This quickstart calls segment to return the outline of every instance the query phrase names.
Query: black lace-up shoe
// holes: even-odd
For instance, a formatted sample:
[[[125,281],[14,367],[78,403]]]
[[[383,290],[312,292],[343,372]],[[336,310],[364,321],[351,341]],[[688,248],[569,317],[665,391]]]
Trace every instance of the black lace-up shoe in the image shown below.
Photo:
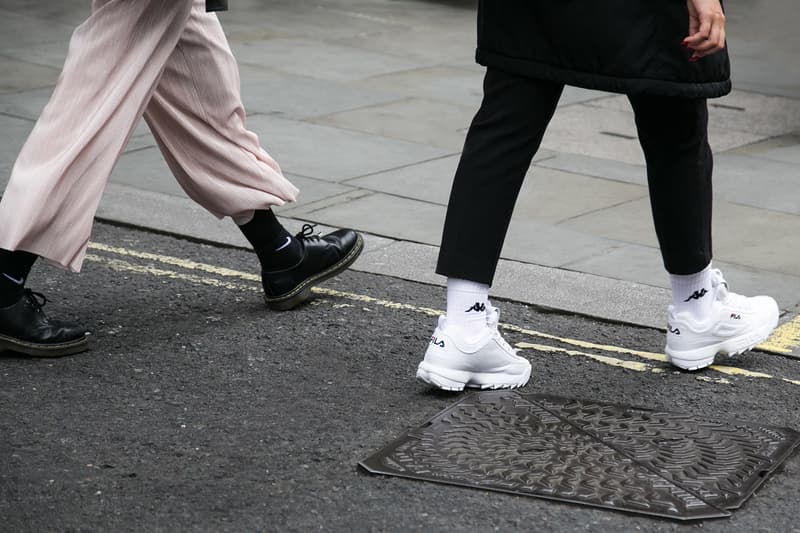
[[[88,350],[88,342],[86,330],[75,323],[47,318],[42,309],[47,301],[44,295],[26,289],[20,299],[11,306],[0,308],[0,351],[11,351],[37,357],[54,357],[68,355]]]
[[[313,286],[342,272],[354,262],[363,249],[363,238],[353,230],[341,229],[323,236],[313,234],[314,225],[306,224],[296,236],[302,247],[302,258],[295,266],[279,271],[262,271],[262,281],[267,306],[275,310],[288,310],[305,301],[310,295]]]

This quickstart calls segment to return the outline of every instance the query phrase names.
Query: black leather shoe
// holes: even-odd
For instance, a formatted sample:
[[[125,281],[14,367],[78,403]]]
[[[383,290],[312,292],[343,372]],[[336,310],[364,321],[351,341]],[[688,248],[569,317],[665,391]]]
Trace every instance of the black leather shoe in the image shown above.
[[[6,350],[38,357],[57,357],[81,352],[88,349],[88,342],[86,330],[75,323],[48,318],[42,310],[47,301],[44,295],[25,289],[22,297],[11,306],[0,308],[0,351]]]
[[[323,236],[313,234],[313,225],[305,224],[300,232],[296,236],[302,247],[302,258],[295,266],[279,271],[262,271],[262,283],[265,293],[265,300],[268,307],[275,310],[289,310],[307,300],[313,286],[342,272],[355,261],[363,249],[363,238],[353,230],[340,229]]]

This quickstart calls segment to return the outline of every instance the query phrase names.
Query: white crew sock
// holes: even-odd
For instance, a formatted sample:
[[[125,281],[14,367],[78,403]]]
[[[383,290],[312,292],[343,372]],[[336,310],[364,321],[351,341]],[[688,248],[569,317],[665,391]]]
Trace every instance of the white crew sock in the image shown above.
[[[675,313],[686,312],[691,313],[695,319],[702,321],[710,316],[713,302],[711,267],[711,262],[707,267],[698,273],[687,275],[670,275],[673,297],[673,305]]]
[[[472,332],[478,332],[486,326],[487,316],[486,312],[490,305],[488,298],[489,285],[456,278],[447,278],[447,303],[446,318],[449,325],[459,327],[467,333]]]

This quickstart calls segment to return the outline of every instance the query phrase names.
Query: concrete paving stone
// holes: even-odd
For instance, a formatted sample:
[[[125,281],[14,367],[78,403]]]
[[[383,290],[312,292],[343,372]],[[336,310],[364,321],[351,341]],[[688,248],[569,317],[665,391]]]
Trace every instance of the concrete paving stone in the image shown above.
[[[71,27],[79,24],[87,18],[91,10],[91,4],[83,0],[61,0],[57,2],[22,0],[3,0],[3,13],[13,13],[24,16],[33,17],[49,24],[57,24]]]
[[[580,175],[542,167],[528,174],[516,203],[514,215],[519,222],[527,220],[556,225],[567,220],[589,213],[602,210],[628,201],[648,197],[648,192],[646,187],[593,177]]]
[[[261,115],[248,118],[248,128],[259,134],[263,146],[278,162],[283,170],[287,172],[328,181],[341,181],[445,156],[453,152],[444,149],[325,126]]]
[[[354,82],[349,85],[359,89],[367,89],[371,91],[382,91],[395,95],[395,99],[403,99],[411,96],[461,105],[471,109],[470,120],[477,110],[481,102],[483,94],[482,84],[483,74],[461,68],[446,66],[431,67],[395,72]]]
[[[714,188],[716,196],[729,202],[776,211],[800,215],[800,173],[796,164],[787,163],[728,153],[715,154],[714,163],[715,171]]]
[[[97,215],[99,219],[106,219],[146,228],[156,228],[162,231],[206,241],[251,249],[249,243],[230,219],[218,219],[187,197],[179,197],[110,183],[103,196]],[[276,207],[275,211],[282,225],[292,234],[297,234],[308,221],[294,219],[284,216],[285,207]],[[364,233],[365,251],[377,251],[392,245],[395,241]],[[337,228],[318,223],[315,227],[315,232],[325,234]],[[352,266],[358,270],[360,259]]]
[[[474,28],[475,24],[477,3],[473,0],[460,0],[456,2],[413,2],[412,8],[381,0],[360,0],[356,2],[349,0],[287,0],[270,3],[270,9],[257,9],[263,5],[257,0],[250,0],[250,5],[244,4],[242,11],[249,14],[249,20],[256,22],[284,26],[306,36],[326,39],[349,30],[355,34],[382,30],[388,28],[415,28],[441,31],[442,27],[459,28]],[[235,20],[243,20],[234,9],[224,15]]]
[[[587,103],[612,96],[612,93],[601,91],[591,90],[577,87],[565,86],[558,104],[559,107],[582,103]]]
[[[11,47],[2,49],[3,55],[25,62],[54,68],[60,72],[64,63],[68,49],[69,34],[61,40],[54,42],[44,43],[29,47]]]
[[[757,133],[772,137],[788,133],[800,129],[800,100],[786,97],[765,95],[735,89],[730,95],[709,101],[709,121],[715,127]]]
[[[460,158],[460,154],[440,158],[371,175],[346,181],[347,184],[367,190],[395,195],[443,205],[447,205],[454,177]],[[541,149],[534,160],[545,160],[552,157],[556,157],[554,153]]]
[[[17,93],[29,89],[33,89],[52,86],[56,83],[59,74],[59,70],[54,68],[35,64],[18,60],[4,55],[0,55],[0,72],[4,73],[0,81],[0,93]]]
[[[714,201],[714,254],[717,259],[727,262],[800,277],[800,250],[798,246],[800,231],[800,220],[799,216],[724,202]]]
[[[241,76],[242,83],[241,87],[243,103],[248,114],[273,114],[284,118],[303,119],[379,104],[403,98],[397,95],[378,91],[371,91],[338,82],[285,73],[272,69],[243,65]]]
[[[732,78],[735,88],[770,94],[800,98],[800,70],[789,66],[797,64],[797,59],[800,55],[800,34],[796,31],[795,16],[797,5],[794,0],[772,0],[768,3],[756,2],[734,2],[726,8],[726,36],[732,56]]]
[[[379,247],[366,247],[358,261],[357,270],[441,286],[445,284],[446,278],[435,273],[436,264],[439,248],[435,246],[401,241],[389,241],[390,245]],[[445,300],[443,291],[441,305],[444,309]]]
[[[44,88],[25,90],[17,92],[5,93],[0,94],[0,113],[6,114],[21,118],[36,120],[52,94],[53,87],[42,87]]]
[[[0,145],[0,186],[4,189],[13,166],[17,158],[18,154],[34,125],[32,121],[0,114],[0,129],[3,133],[3,141]]]
[[[378,32],[370,32],[331,41],[338,44],[361,49],[378,52],[402,58],[412,58],[416,61],[428,64],[438,64],[468,62],[475,59],[476,35],[474,29],[463,31],[451,26],[452,31],[442,32],[440,28],[432,28],[428,26],[406,28],[393,28]]]
[[[761,157],[790,164],[796,167],[800,165],[800,142],[792,146],[776,147],[761,154]]]
[[[800,128],[800,100],[785,97],[764,95],[735,89],[727,96],[708,100],[710,127],[717,130],[732,130],[755,133],[765,136],[775,136],[785,134]],[[631,111],[630,105],[625,95],[591,100],[585,105],[620,111]]]
[[[337,113],[314,119],[314,123],[351,130],[443,148],[449,151],[460,151],[464,144],[465,131],[471,122],[474,110],[468,107],[416,98],[409,98],[403,100]]]
[[[553,157],[545,158],[534,163],[534,167],[543,167],[589,176],[599,177],[610,180],[646,186],[647,184],[646,170],[644,166],[631,164],[612,160],[587,156],[579,154],[558,153]]]
[[[592,105],[581,104],[559,108],[556,112],[544,138],[542,146],[556,151],[574,153],[640,165],[644,164],[644,157],[639,145],[632,111],[621,111],[599,107]],[[709,127],[709,138],[712,149],[716,151],[723,151],[761,140],[765,135],[748,132],[722,129]]]
[[[158,147],[150,147],[125,153],[120,158],[110,178],[110,182],[152,192],[177,196],[185,196],[185,193],[175,179],[165,162]]]
[[[542,144],[544,148],[560,152],[574,153],[635,164],[643,164],[644,159],[638,141],[632,113],[594,107],[586,105],[573,105],[561,107],[557,109],[544,137]]]
[[[747,156],[756,157],[787,163],[794,165],[800,165],[800,128],[798,132],[779,136],[738,148],[730,151],[729,153]]]
[[[447,205],[454,175],[461,155],[453,155],[395,169],[356,179],[345,181],[349,185],[377,192],[381,192],[401,197],[410,198],[442,205]]]
[[[390,238],[434,245],[439,245],[444,219],[445,207],[415,200],[377,193],[373,193],[351,201],[313,211],[313,219],[327,225],[352,228],[373,234]]]
[[[129,153],[148,148],[158,148],[155,140],[145,126],[143,132],[140,131],[141,125],[136,130],[126,146],[124,153]]]
[[[97,212],[97,217],[140,227],[157,229],[161,231],[236,246],[247,247],[248,243],[230,219],[219,220],[203,208],[185,196],[175,196],[110,182],[105,191]]]
[[[289,73],[340,82],[353,81],[400,70],[407,70],[427,65],[387,55],[369,51],[305,39],[272,39],[268,40],[232,43],[232,49],[239,62],[266,66]]]
[[[282,205],[281,210],[302,208],[333,197],[338,197],[355,189],[349,186],[286,173],[285,176],[296,186],[301,190],[296,203]]]
[[[656,248],[630,244],[611,250],[604,254],[593,256],[580,261],[563,265],[564,269],[592,274],[606,278],[623,280],[670,289],[669,275],[664,269],[660,251]],[[754,268],[721,260],[719,254],[713,261],[713,267],[721,269],[731,289],[735,292],[749,296],[767,293],[775,298],[782,309],[794,308],[800,301],[800,277],[771,271],[761,268]]]
[[[47,43],[60,42],[66,44],[74,28],[71,24],[63,22],[58,16],[45,20],[35,12],[31,13],[13,12],[7,10],[4,0],[3,7],[3,30],[0,34],[0,49],[5,54],[6,49],[23,48],[27,47],[33,49],[42,44]],[[85,6],[82,12],[86,10]]]
[[[568,229],[587,235],[592,235],[622,242],[654,247],[658,246],[650,211],[649,197],[633,200],[599,211],[592,212],[569,220],[559,225],[560,228]]]
[[[282,213],[287,216],[317,221],[314,218],[316,212],[330,208],[345,205],[348,203],[373,194],[369,191],[358,189],[353,189],[339,194],[325,197],[313,202],[300,205],[292,204],[288,204],[282,208]]]
[[[565,264],[606,252],[623,244],[604,237],[579,232],[563,226],[557,226],[526,220],[519,220],[513,217],[502,250],[501,257],[508,259],[545,266],[558,267]]]
[[[588,273],[607,278],[628,281],[664,288],[670,288],[669,277],[663,266],[660,249],[636,244],[625,244],[601,254],[563,265],[565,269]]]
[[[233,41],[242,38],[250,39],[254,36],[251,29],[257,28],[269,35],[277,34],[316,40],[328,40],[345,38],[356,35],[381,31],[386,29],[407,27],[408,23],[397,19],[394,12],[386,16],[379,13],[364,13],[360,8],[367,7],[368,3],[363,2],[358,5],[323,2],[293,1],[295,2],[271,2],[267,8],[260,4],[254,8],[245,6],[217,15]]]
[[[627,323],[663,329],[666,319],[666,309],[670,302],[670,292],[665,289],[578,272],[511,261],[501,261],[490,294],[490,298],[503,298],[530,303],[537,306]],[[500,304],[501,316],[502,321],[502,304]]]
[[[122,155],[110,178],[111,182],[147,191],[183,197],[187,195],[180,186],[164,161],[158,148],[151,145],[145,148],[127,152]],[[284,205],[282,209],[291,209],[298,210],[306,206],[314,204],[324,199],[335,197],[354,189],[346,186],[305,177],[287,174],[287,178],[299,188],[301,192],[296,203]]]

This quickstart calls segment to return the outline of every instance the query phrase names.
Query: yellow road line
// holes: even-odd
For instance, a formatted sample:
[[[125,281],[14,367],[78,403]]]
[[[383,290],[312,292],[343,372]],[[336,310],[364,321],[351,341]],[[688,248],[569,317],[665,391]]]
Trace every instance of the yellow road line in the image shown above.
[[[127,271],[151,275],[234,290],[240,290],[260,292],[260,276],[231,269],[184,259],[91,242],[88,248],[95,250],[125,257],[132,257],[230,278],[235,278],[249,282],[258,282],[258,285],[250,283],[239,283],[157,268],[149,265],[138,265],[118,259],[87,253],[86,260],[101,263],[116,271]],[[573,346],[613,353],[630,355],[651,361],[666,362],[666,355],[562,337],[524,328],[510,324],[502,323],[498,325],[504,330],[555,341]],[[365,295],[318,287],[313,287],[312,292],[325,296],[336,297],[396,310],[406,310],[431,316],[437,316],[445,314],[440,310],[387,300]],[[605,364],[638,371],[663,372],[663,369],[644,363],[532,343],[520,343],[516,346],[526,349],[534,349],[548,353],[561,353],[584,356]],[[713,365],[709,368],[724,374],[755,378],[775,378],[771,375],[738,368],[719,365]],[[784,330],[789,340],[779,346],[788,346],[790,342],[800,342],[800,319],[792,320],[796,324]],[[791,384],[800,385],[800,380],[780,379]]]
[[[655,367],[646,363],[621,359],[617,358],[561,348],[533,343],[519,342],[515,346],[521,349],[533,349],[540,352],[551,353],[559,353],[590,358],[590,359],[612,366],[620,367],[639,372],[647,372],[660,373],[664,372],[664,368]]]
[[[792,354],[800,345],[800,314],[791,320],[778,327],[766,342],[760,345],[759,348],[785,354]]]

